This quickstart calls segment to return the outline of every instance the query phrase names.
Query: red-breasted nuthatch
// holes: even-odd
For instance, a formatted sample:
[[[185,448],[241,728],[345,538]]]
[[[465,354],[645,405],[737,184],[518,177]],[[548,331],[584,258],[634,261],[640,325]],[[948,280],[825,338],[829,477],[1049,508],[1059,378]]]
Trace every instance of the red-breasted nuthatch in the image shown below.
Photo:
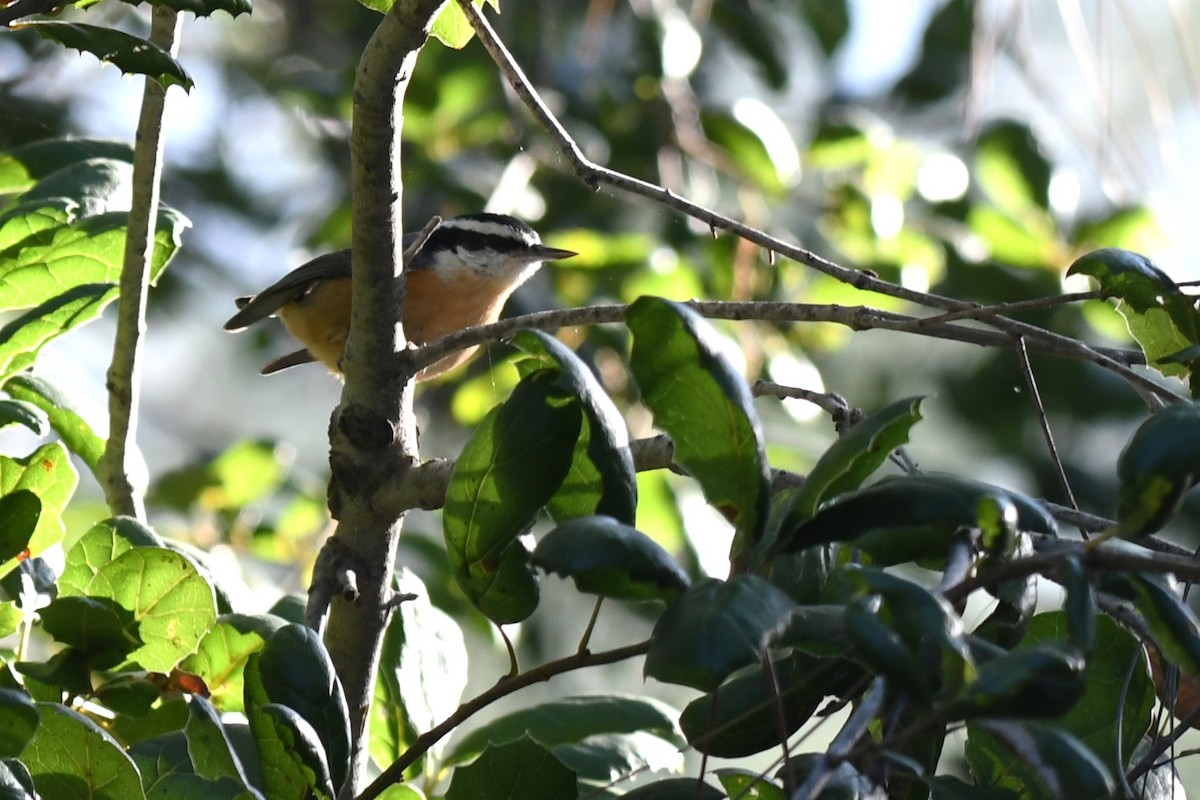
[[[446,219],[434,230],[406,267],[407,284],[403,313],[404,334],[409,341],[419,345],[466,328],[496,322],[508,297],[546,261],[576,256],[576,252],[544,246],[538,234],[524,222],[505,215],[478,213]],[[225,330],[236,331],[275,314],[304,348],[268,362],[260,372],[266,375],[298,364],[319,361],[338,375],[350,323],[351,297],[351,250],[343,250],[322,255],[302,265],[256,295],[236,300],[240,310],[225,323]],[[416,380],[431,379],[467,361],[477,348],[473,347],[452,354],[421,371]],[[405,250],[415,241],[417,233],[403,237]]]

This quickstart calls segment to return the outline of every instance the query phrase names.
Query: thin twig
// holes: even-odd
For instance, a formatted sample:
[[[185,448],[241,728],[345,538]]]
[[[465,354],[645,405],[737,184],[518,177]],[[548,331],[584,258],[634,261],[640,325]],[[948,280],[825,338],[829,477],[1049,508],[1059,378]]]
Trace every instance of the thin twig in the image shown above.
[[[1078,511],[1078,506],[1057,448],[1037,382],[1033,372],[1027,349],[1023,338],[1018,338],[1016,350],[1023,373],[1032,398],[1043,435],[1062,490],[1072,508]]]
[[[419,736],[400,758],[387,767],[355,800],[374,800],[389,786],[403,780],[404,771],[439,741],[480,710],[519,690],[574,670],[615,663],[645,654],[650,644],[648,640],[631,645],[597,653],[578,652],[558,660],[545,663],[520,674],[505,678],[491,688],[463,704],[445,720]]]
[[[109,438],[96,469],[110,510],[114,515],[128,515],[145,521],[143,476],[135,481],[130,471],[144,472],[143,466],[130,464],[137,451],[136,438],[141,382],[141,356],[149,283],[149,271],[158,216],[163,154],[162,122],[164,118],[167,88],[148,76],[144,82],[142,104],[135,139],[135,158],[133,168],[133,199],[129,216],[119,288],[117,323],[112,360],[106,376],[109,399]],[[178,54],[182,16],[164,5],[153,8],[150,42],[174,57]]]

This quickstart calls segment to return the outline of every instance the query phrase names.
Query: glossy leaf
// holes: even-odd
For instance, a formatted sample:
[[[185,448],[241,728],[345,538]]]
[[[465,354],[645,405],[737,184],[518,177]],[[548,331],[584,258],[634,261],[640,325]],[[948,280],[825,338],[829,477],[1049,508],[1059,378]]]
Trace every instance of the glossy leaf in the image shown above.
[[[690,745],[703,754],[724,758],[740,758],[779,746],[783,737],[788,737],[810,719],[826,697],[847,689],[862,675],[861,671],[849,661],[819,658],[798,652],[772,659],[770,676],[761,665],[751,665],[736,672],[715,691],[691,701],[680,714],[679,723]],[[779,730],[781,718],[785,729]]]
[[[15,193],[30,188],[37,181],[71,164],[95,158],[132,163],[134,152],[132,144],[125,140],[79,137],[44,139],[26,143],[0,153],[0,189],[5,193]],[[0,249],[8,245],[0,241]]]
[[[1038,723],[1018,723],[995,721],[968,723],[966,754],[972,773],[982,785],[1009,789],[1030,800],[1090,800],[1111,795],[1115,788],[1111,775],[1095,754],[1074,736],[1056,727]]]
[[[489,747],[516,741],[527,735],[547,747],[581,742],[598,735],[643,732],[665,740],[677,746],[683,743],[675,718],[679,715],[674,709],[653,698],[618,695],[597,695],[572,697],[541,703],[504,715],[469,733],[456,743],[446,757],[446,763],[453,764],[468,761]]]
[[[84,224],[85,220],[112,213],[125,215],[132,204],[132,165],[129,160],[120,157],[114,158],[95,157],[82,160],[70,160],[40,180],[20,197],[21,203],[27,206],[36,204],[61,208],[78,221],[75,225]],[[28,238],[16,252],[18,256],[25,246],[44,247],[76,225],[65,228],[50,225],[44,234]],[[15,253],[5,252],[7,258]]]
[[[696,584],[667,608],[654,627],[643,673],[664,682],[684,685],[711,692],[734,671],[744,666],[760,661],[772,640],[786,625],[795,606],[789,598],[765,580],[753,575],[735,575],[727,581],[708,579]]]
[[[1131,601],[1146,625],[1151,639],[1168,661],[1180,667],[1186,674],[1200,673],[1200,621],[1180,596],[1173,576],[1148,573],[1111,572],[1105,575],[1097,588]],[[1118,543],[1110,542],[1104,546],[1111,546]]]
[[[249,14],[252,8],[250,0],[156,0],[156,4],[182,12],[189,12],[198,17],[208,17],[219,11],[223,11],[231,16],[236,17],[243,13]],[[137,5],[132,0],[125,1]]]
[[[192,764],[197,775],[210,779],[226,778],[235,781],[244,789],[249,791],[249,781],[218,712],[206,698],[192,695],[188,703],[189,716],[184,729]],[[255,790],[254,796],[261,797]]]
[[[445,800],[472,800],[485,797],[491,800],[560,800],[577,796],[577,776],[546,748],[528,736],[507,744],[490,746],[470,765],[459,767],[454,771]]]
[[[506,401],[492,411],[477,428],[459,456],[446,493],[443,526],[448,555],[456,581],[476,607],[496,623],[518,622],[531,614],[537,604],[538,588],[524,545],[518,540],[561,484],[571,464],[582,416],[577,403],[562,394],[554,371],[542,370],[523,379]]]
[[[177,61],[156,45],[138,37],[113,29],[84,24],[42,20],[27,20],[22,25],[34,28],[43,38],[92,55],[101,60],[116,65],[123,73],[145,75],[155,80],[165,88],[176,85],[190,91],[193,85],[192,79]]]
[[[301,716],[317,737],[334,787],[341,787],[348,773],[350,754],[349,714],[345,697],[328,653],[317,634],[303,625],[288,624],[279,629],[267,639],[258,658],[258,674],[269,702],[285,707]]]
[[[40,611],[44,630],[58,642],[71,646],[87,657],[93,669],[102,669],[116,666],[143,643],[138,632],[138,626],[131,613],[111,601],[88,597],[66,596],[57,598]]]
[[[26,550],[35,531],[41,515],[42,505],[40,498],[29,489],[19,489],[0,496],[0,564],[17,557]]]
[[[139,800],[145,797],[138,771],[117,741],[90,719],[57,703],[38,703],[39,725],[20,758],[33,777],[38,793],[44,798],[105,797],[124,800]]]
[[[626,800],[723,800],[727,795],[701,780],[689,777],[667,778],[635,789],[621,796]]]
[[[18,757],[34,734],[39,722],[39,713],[36,705],[28,695],[15,689],[0,688],[0,758],[14,758]]]
[[[626,426],[621,413],[586,364],[554,337],[539,331],[519,331],[511,342],[535,358],[527,360],[531,364],[544,364],[561,370],[560,385],[579,399],[584,416],[584,426],[578,441],[571,471],[550,502],[551,513],[558,519],[598,514],[612,517],[628,525],[634,525],[637,505],[637,480]],[[523,370],[527,375],[532,369],[524,366]]]
[[[1053,519],[1039,503],[1015,492],[957,476],[926,474],[884,479],[862,490],[839,498],[826,505],[811,519],[801,524],[790,538],[785,539],[784,549],[791,551],[835,541],[852,542],[880,564],[890,564],[927,558],[944,558],[950,538],[960,529],[980,527],[982,514],[994,515],[987,502],[1014,506],[1017,529],[1053,535],[1057,530]]]
[[[1174,516],[1184,495],[1200,478],[1200,405],[1193,403],[1181,403],[1166,408],[1151,416],[1138,427],[1118,458],[1117,471],[1120,484],[1117,509],[1117,519],[1122,535],[1132,538],[1159,530]]]
[[[871,414],[854,425],[824,452],[810,471],[799,491],[796,512],[806,517],[812,517],[822,503],[844,493],[858,489],[864,480],[883,464],[891,452],[908,441],[908,432],[915,423],[921,419],[920,406],[924,398],[914,397],[895,402]]]
[[[533,564],[549,572],[572,578],[580,591],[624,600],[672,599],[688,588],[691,581],[675,560],[660,546],[646,535],[609,517],[594,516],[570,520],[561,524],[544,536],[535,548],[532,557]]]
[[[45,414],[50,426],[70,451],[81,458],[94,473],[105,446],[105,440],[96,434],[89,424],[77,410],[71,398],[59,387],[40,377],[27,373],[21,373],[10,378],[3,386],[4,391],[17,400],[31,404]]]
[[[759,540],[767,520],[770,484],[761,428],[747,384],[721,353],[712,326],[686,306],[659,298],[641,297],[629,307],[625,319],[634,336],[630,365],[645,404],[653,411],[655,424],[672,436],[676,458],[699,481],[708,501],[734,523],[736,531],[732,555],[735,562]]]
[[[262,765],[263,787],[266,796],[274,800],[331,800],[335,795],[319,737],[303,717],[288,707],[272,703],[250,706],[248,715]]]
[[[20,400],[6,399],[0,399],[0,429],[13,425],[21,425],[39,437],[45,436],[49,429],[48,421],[44,413],[35,405]]]
[[[1085,684],[1083,673],[1086,663],[1079,654],[1054,642],[1047,642],[1015,649],[981,665],[976,678],[955,702],[952,713],[957,717],[1057,718],[1071,710],[1084,692]]]

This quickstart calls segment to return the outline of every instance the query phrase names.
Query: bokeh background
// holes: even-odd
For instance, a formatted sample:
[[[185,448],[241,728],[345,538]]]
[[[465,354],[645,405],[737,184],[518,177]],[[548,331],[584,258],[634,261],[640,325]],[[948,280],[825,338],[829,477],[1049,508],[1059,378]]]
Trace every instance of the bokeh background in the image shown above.
[[[949,0],[596,0],[574,3],[507,3],[493,24],[566,127],[593,160],[656,183],[847,266],[868,269],[908,286],[991,304],[1060,293],[1071,260],[1099,245],[1144,251],[1179,282],[1193,279],[1200,147],[1200,9],[1184,0]],[[347,141],[355,63],[379,16],[350,0],[256,0],[252,17],[187,20],[180,57],[197,87],[170,92],[163,199],[192,219],[182,250],[151,298],[140,442],[151,483],[151,520],[163,533],[204,545],[245,576],[249,602],[266,609],[281,592],[302,592],[308,565],[325,533],[326,425],[341,385],[315,365],[260,378],[259,365],[293,347],[275,323],[235,336],[221,331],[235,296],[252,292],[318,252],[346,246],[349,236]],[[631,299],[648,292],[674,298],[791,300],[902,309],[893,299],[859,293],[640,199],[591,190],[578,180],[501,80],[481,46],[473,42],[458,52],[432,42],[421,55],[405,109],[404,219],[413,230],[431,216],[490,210],[518,215],[579,256],[539,275],[514,297],[509,313]],[[719,324],[746,376],[839,394],[866,411],[909,394],[931,395],[909,450],[924,468],[958,471],[1063,502],[1019,364],[1012,354],[886,332],[854,333],[829,325]],[[141,82],[18,30],[0,34],[0,147],[66,134],[133,139]],[[1085,511],[1111,514],[1117,452],[1146,410],[1133,390],[1099,370],[1074,362],[1034,357],[1033,365],[1073,488]],[[468,367],[418,392],[424,457],[454,457],[477,420],[516,382],[506,347],[495,346]],[[723,573],[729,531],[684,477],[643,474],[638,526],[670,546],[693,572]],[[107,317],[49,347],[38,363],[43,375],[68,388],[96,429],[106,430],[103,384],[114,330]],[[809,403],[760,399],[773,466],[804,472],[836,435],[826,416]],[[561,332],[627,407],[634,436],[650,432],[624,371],[625,332],[614,327]],[[471,619],[445,578],[437,513],[419,513],[406,526],[403,558],[422,575],[440,606]],[[1025,319],[1095,343],[1128,343],[1122,322],[1098,302],[1028,314]],[[68,16],[145,33],[143,10],[108,1]],[[533,658],[560,652],[559,627],[533,619],[519,637]],[[85,477],[71,532],[77,536],[103,514],[98,490]],[[646,618],[621,611],[597,643],[626,643]],[[1194,511],[1171,534],[1184,544],[1196,544]],[[565,590],[550,608],[587,617]],[[27,443],[7,433],[0,447],[17,455]],[[482,676],[504,664],[497,658],[472,665]],[[472,641],[494,641],[479,618]]]

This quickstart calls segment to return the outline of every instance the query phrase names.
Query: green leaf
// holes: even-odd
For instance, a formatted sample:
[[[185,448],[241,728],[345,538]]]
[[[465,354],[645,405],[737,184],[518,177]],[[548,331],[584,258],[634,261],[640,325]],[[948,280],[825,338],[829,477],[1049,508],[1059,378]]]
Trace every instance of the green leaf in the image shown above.
[[[810,719],[827,695],[836,695],[859,678],[863,672],[849,661],[820,658],[794,651],[782,657],[773,658],[769,674],[761,665],[747,666],[736,672],[715,691],[691,701],[679,716],[679,723],[690,745],[703,754],[724,758],[743,758],[777,746]]]
[[[761,428],[748,386],[720,352],[712,327],[687,306],[658,298],[642,296],[629,307],[625,320],[634,337],[630,364],[644,401],[654,415],[655,424],[673,437],[676,459],[699,481],[707,500],[735,524],[736,532],[731,556],[735,562],[755,545],[767,521],[770,491],[769,471]]]
[[[396,581],[396,593],[413,595],[395,610],[385,635],[372,705],[371,757],[380,768],[385,768],[410,746],[420,734],[446,719],[456,710],[466,686],[468,655],[461,630],[453,618],[432,603],[424,583],[410,570],[402,567]],[[429,755],[437,759],[446,744],[445,739],[431,749]],[[420,774],[423,764],[418,760],[410,778]]]
[[[277,704],[251,705],[248,715],[261,762],[264,793],[273,800],[331,800],[335,795],[319,737],[306,720],[290,708]]]
[[[26,550],[34,533],[41,515],[42,505],[40,498],[28,489],[20,489],[4,495],[0,497],[0,563],[16,558]]]
[[[757,68],[758,76],[774,90],[782,90],[788,81],[787,63],[791,50],[791,45],[780,26],[753,4],[744,0],[727,0],[711,6],[712,24],[731,40],[732,45]]]
[[[57,598],[40,612],[44,630],[58,642],[71,646],[87,657],[93,669],[104,669],[116,666],[143,643],[138,633],[138,626],[129,611],[109,600],[87,597],[67,596]]]
[[[14,689],[0,688],[0,757],[5,759],[18,757],[34,734],[38,725],[39,715],[36,704],[23,692]]]
[[[115,517],[98,523],[85,533],[68,551],[64,570],[58,582],[61,595],[83,595],[89,584],[102,567],[133,547],[163,547],[164,543],[152,530],[133,517]]]
[[[78,477],[62,444],[56,442],[41,446],[25,458],[16,459],[0,456],[0,496],[27,489],[41,501],[41,512],[27,546],[30,556],[37,556],[53,545],[62,541],[64,530],[61,515],[74,491]],[[0,563],[0,575],[6,574],[16,565],[14,560]]]
[[[684,685],[711,692],[735,670],[761,660],[774,637],[787,625],[791,613],[796,607],[788,597],[765,580],[754,575],[735,575],[727,581],[708,579],[696,584],[667,608],[654,627],[643,673],[664,682]]]
[[[571,577],[580,591],[618,599],[631,600],[659,599],[669,601],[688,588],[691,581],[675,560],[660,546],[646,535],[609,517],[594,516],[570,520],[561,524],[544,536],[533,552],[532,561],[535,566],[565,577]]]
[[[993,201],[1004,213],[1020,217],[1034,210],[1045,213],[1049,208],[1049,189],[1052,171],[1052,165],[1032,130],[1024,123],[1011,120],[1001,120],[990,125],[980,136],[976,148],[977,179]]]
[[[1109,772],[1092,751],[1071,734],[1056,727],[1037,723],[1017,723],[997,721],[968,722],[966,753],[973,774],[980,785],[1009,789],[1030,800],[1093,800],[1111,795],[1116,788]]]
[[[12,397],[35,407],[45,414],[50,426],[70,451],[81,458],[94,474],[106,444],[105,440],[96,434],[88,423],[79,413],[70,397],[57,386],[42,378],[26,373],[12,376],[2,387]]]
[[[117,211],[87,217],[72,225],[54,230],[47,236],[13,251],[0,252],[0,310],[29,308],[44,305],[73,289],[89,288],[95,294],[99,284],[115,289],[121,274],[128,223],[128,212]],[[161,209],[158,214],[150,261],[150,281],[155,282],[180,245],[182,233],[190,224],[185,217],[169,209]]]
[[[116,160],[133,163],[134,149],[131,143],[124,140],[78,137],[66,137],[39,140],[20,145],[0,154],[0,193],[13,193],[27,189],[35,182],[73,163],[95,158]]]
[[[729,797],[736,797],[742,800],[787,800],[784,790],[770,781],[759,772],[751,770],[726,768],[714,770],[714,772]]]
[[[645,732],[675,745],[683,744],[675,719],[679,712],[654,698],[617,695],[595,695],[574,697],[540,703],[502,716],[471,732],[456,743],[445,759],[447,764],[458,764],[472,759],[489,747],[518,741],[527,736],[546,747],[582,742],[600,734]]]
[[[13,425],[22,425],[40,438],[45,436],[49,430],[47,417],[36,405],[19,400],[10,400],[0,399],[0,429]]]
[[[488,747],[474,763],[455,769],[445,800],[473,800],[486,797],[490,800],[561,800],[578,797],[576,773],[567,767],[543,746],[528,737],[508,744]]]
[[[258,658],[259,676],[269,701],[298,713],[315,733],[325,756],[329,774],[335,786],[340,787],[346,779],[350,763],[350,741],[349,714],[345,697],[328,653],[317,634],[303,625],[290,624],[282,627],[268,638]]]
[[[260,651],[266,640],[284,624],[283,620],[272,616],[255,616],[240,614],[225,614],[220,616],[201,641],[196,652],[179,664],[181,669],[202,679],[211,695],[212,703],[223,712],[243,712],[244,670],[251,655]]]
[[[114,64],[125,74],[142,74],[154,79],[166,89],[175,84],[190,92],[194,82],[180,64],[165,51],[153,43],[120,31],[91,25],[44,20],[28,20],[23,22],[23,27],[33,27],[43,38],[92,55],[100,60]]]
[[[26,206],[37,205],[63,208],[74,218],[89,218],[110,213],[127,213],[132,203],[132,164],[126,159],[97,157],[83,160],[71,160],[59,166],[39,181],[21,196],[21,203]],[[34,245],[58,233],[59,226],[45,226],[45,233],[25,239],[22,244]]]
[[[688,777],[681,777],[662,780],[639,787],[622,795],[623,800],[724,800],[726,795],[699,779]]]
[[[462,10],[457,3],[447,3],[434,19],[430,35],[438,40],[448,47],[458,50],[463,48],[473,37],[474,31]],[[359,0],[367,3],[369,8],[377,3],[391,5],[394,0]],[[482,9],[483,0],[473,0],[476,8]],[[498,7],[498,0],[494,4]]]
[[[1067,276],[1079,274],[1090,276],[1098,282],[1103,293],[1107,296],[1117,297],[1127,302],[1134,311],[1143,312],[1160,305],[1162,295],[1179,293],[1178,287],[1172,279],[1149,259],[1141,254],[1117,248],[1100,248],[1077,258],[1067,270]]]
[[[1084,670],[1087,664],[1080,654],[1056,642],[1044,642],[1017,648],[982,664],[975,679],[954,703],[952,713],[955,717],[1040,718],[1057,718],[1071,710],[1085,691]]]
[[[41,797],[66,800],[70,798],[88,798],[92,800],[138,800],[145,797],[138,771],[116,740],[86,717],[57,703],[37,703],[40,721],[34,735],[20,757],[33,777],[36,788]]]
[[[813,518],[801,524],[782,544],[783,551],[793,551],[837,541],[852,542],[879,564],[893,564],[916,560],[945,558],[950,538],[960,530],[982,527],[988,520],[1013,514],[1017,529],[1055,536],[1056,526],[1053,519],[1037,501],[1010,490],[951,475],[924,474],[888,478],[852,494],[842,496],[825,505]]]
[[[1200,478],[1200,405],[1193,403],[1181,403],[1163,409],[1146,420],[1137,429],[1118,457],[1117,472],[1120,483],[1117,508],[1117,521],[1121,535],[1132,538],[1159,530],[1174,516],[1184,495]]]
[[[932,104],[945,99],[963,87],[968,76],[974,32],[973,5],[965,0],[950,0],[931,18],[923,34],[919,58],[907,73],[898,81],[892,92],[903,101],[916,104]]]
[[[1085,684],[1082,696],[1067,713],[1056,720],[1055,725],[1076,736],[1096,754],[1104,764],[1127,764],[1150,724],[1155,701],[1155,689],[1140,644],[1136,638],[1106,615],[1097,620],[1097,645],[1082,674]],[[1026,641],[1043,644],[1060,644],[1070,634],[1071,624],[1065,612],[1054,611],[1033,617]],[[1118,758],[1118,738],[1123,743],[1123,751]]]
[[[582,418],[577,402],[563,396],[554,371],[543,370],[523,378],[507,400],[487,415],[477,428],[457,460],[447,491],[442,517],[448,556],[457,582],[477,609],[499,624],[523,620],[535,609],[539,593],[525,547],[518,539],[533,522],[539,509],[553,496],[569,470]]]
[[[17,203],[0,214],[0,254],[16,249],[25,244],[32,244],[50,235],[45,232],[65,227],[77,218],[80,207],[75,201],[64,197],[56,197]],[[0,154],[0,162],[5,158]],[[4,169],[1,162],[0,169]]]
[[[144,645],[130,654],[130,658],[147,670],[167,673],[188,655],[193,653],[216,619],[215,597],[211,585],[200,576],[191,562],[181,554],[171,550],[149,547],[137,547],[126,551],[112,561],[101,566],[84,590],[87,596],[111,599],[132,613]]]
[[[827,449],[809,472],[799,492],[796,511],[806,517],[812,517],[822,503],[834,497],[859,488],[864,480],[883,464],[891,452],[908,441],[908,431],[921,418],[920,407],[923,397],[913,397],[895,402],[859,421]]]
[[[1200,621],[1180,596],[1174,576],[1139,572],[1111,572],[1104,575],[1098,587],[1102,591],[1109,592],[1132,602],[1146,625],[1151,639],[1165,658],[1188,674],[1200,674]],[[1111,548],[1115,545],[1133,546],[1109,541],[1103,547]],[[1135,553],[1148,554],[1143,548],[1136,548]]]
[[[539,331],[518,331],[511,343],[535,357],[519,365],[526,374],[534,372],[529,366],[540,364],[561,370],[560,385],[578,399],[584,414],[583,429],[577,443],[571,471],[550,502],[551,513],[558,519],[598,514],[609,516],[631,526],[635,522],[637,503],[637,480],[626,426],[622,415],[586,364],[554,337]]]

